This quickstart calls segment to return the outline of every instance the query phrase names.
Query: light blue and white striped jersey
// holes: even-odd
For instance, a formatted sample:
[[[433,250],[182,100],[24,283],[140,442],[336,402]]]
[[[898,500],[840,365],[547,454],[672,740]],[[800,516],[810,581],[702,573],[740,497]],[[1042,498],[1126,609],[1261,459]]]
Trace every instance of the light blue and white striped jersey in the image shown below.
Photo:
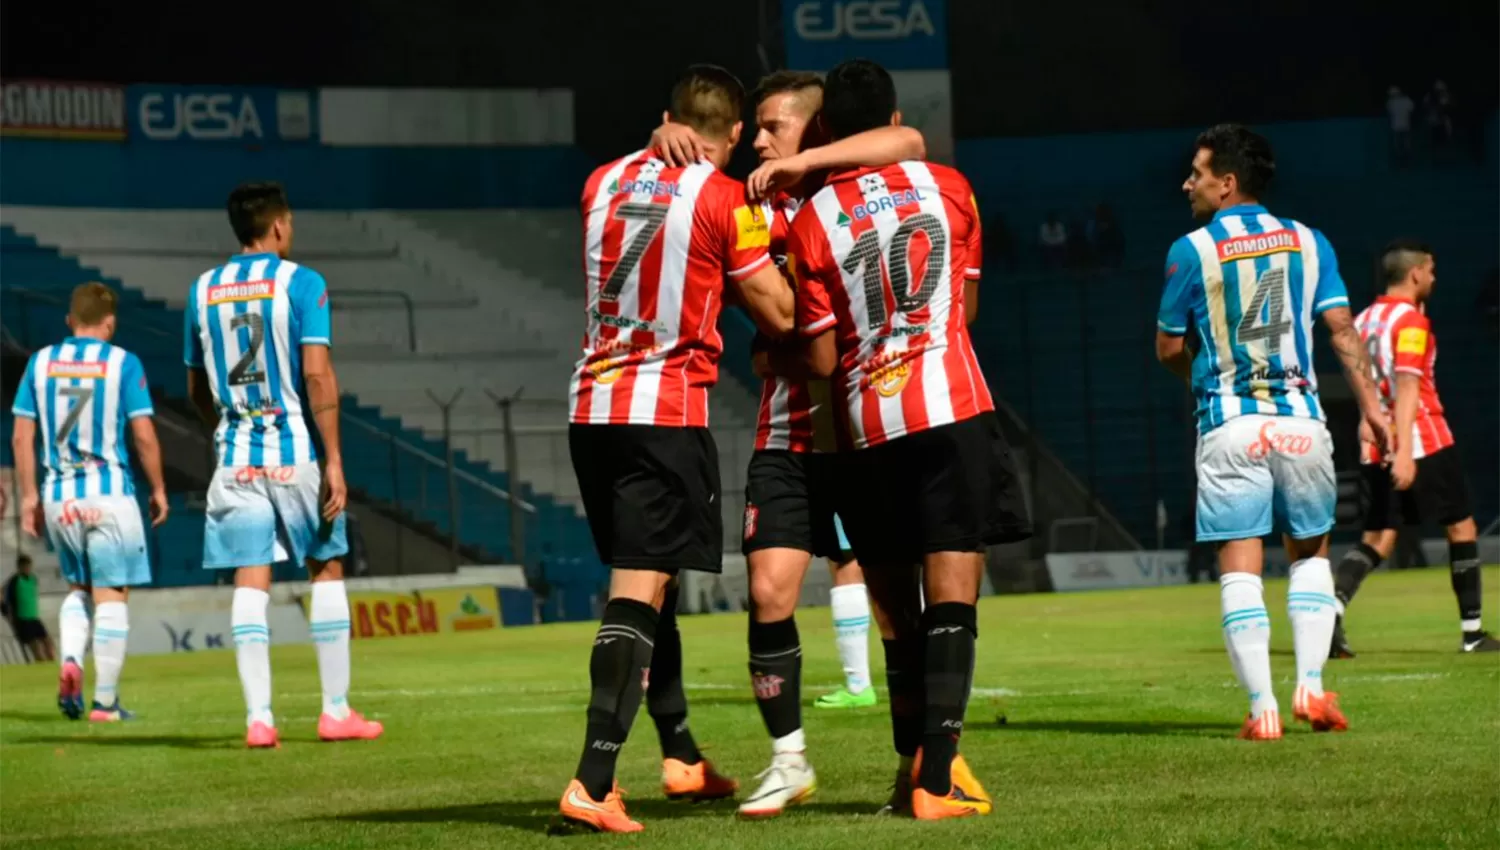
[[[1220,210],[1211,223],[1175,241],[1168,253],[1165,286],[1158,316],[1158,329],[1172,335],[1196,334],[1199,340],[1191,374],[1201,435],[1240,415],[1261,414],[1326,419],[1318,399],[1313,354],[1313,322],[1327,309],[1350,306],[1333,249],[1322,233],[1294,220],[1275,217],[1260,205],[1242,205]]]
[[[46,502],[59,502],[97,496],[132,496],[135,492],[125,431],[127,419],[154,414],[143,365],[134,354],[102,340],[71,336],[60,343],[39,350],[30,357],[13,405],[13,414],[37,420],[45,474],[41,495]]]
[[[232,256],[226,264],[203,273],[190,290],[185,317],[185,363],[190,367],[205,369],[221,418],[216,433],[217,452],[221,466],[282,466],[315,461],[318,457],[310,411],[306,408],[301,349],[302,345],[331,345],[330,312],[325,281],[317,272],[269,253]]]

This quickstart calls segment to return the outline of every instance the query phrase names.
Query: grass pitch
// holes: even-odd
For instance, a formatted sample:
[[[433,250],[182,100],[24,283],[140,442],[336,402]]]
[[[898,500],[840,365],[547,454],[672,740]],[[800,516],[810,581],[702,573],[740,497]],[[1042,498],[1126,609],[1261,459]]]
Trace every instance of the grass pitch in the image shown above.
[[[384,740],[334,745],[315,742],[318,684],[312,646],[280,647],[273,652],[276,704],[284,746],[278,751],[244,751],[241,697],[230,650],[128,659],[121,691],[142,719],[110,728],[66,721],[54,709],[55,669],[6,667],[0,689],[0,844],[6,847],[211,848],[423,848],[605,846],[693,848],[1162,847],[1500,847],[1500,656],[1462,656],[1446,570],[1375,575],[1362,591],[1348,625],[1359,659],[1331,663],[1328,678],[1352,720],[1350,733],[1314,735],[1298,725],[1279,743],[1249,744],[1233,738],[1246,707],[1222,649],[1216,586],[985,599],[981,605],[979,663],[962,749],[998,804],[988,818],[932,824],[870,816],[886,796],[893,765],[885,706],[849,712],[805,710],[810,752],[821,786],[813,802],[771,822],[738,822],[732,805],[669,804],[660,796],[657,742],[644,707],[619,764],[631,811],[648,826],[643,835],[547,838],[543,831],[576,761],[583,734],[591,624],[573,624],[465,635],[355,642],[353,703],[388,726]],[[767,762],[769,748],[746,681],[743,615],[683,619],[693,730],[720,766],[748,785]],[[804,700],[839,682],[828,611],[807,609],[799,614],[806,659]],[[1293,661],[1283,582],[1268,584],[1278,696],[1289,719]],[[1488,569],[1488,612],[1499,610],[1500,571]]]

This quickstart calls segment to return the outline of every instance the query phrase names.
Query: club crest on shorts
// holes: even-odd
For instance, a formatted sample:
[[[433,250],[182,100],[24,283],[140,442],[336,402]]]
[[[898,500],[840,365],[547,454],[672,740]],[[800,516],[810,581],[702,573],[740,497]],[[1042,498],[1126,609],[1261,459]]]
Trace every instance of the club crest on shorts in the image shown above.
[[[754,537],[757,529],[758,521],[758,509],[755,505],[747,503],[744,511],[743,524],[743,535],[744,539],[748,540]]]

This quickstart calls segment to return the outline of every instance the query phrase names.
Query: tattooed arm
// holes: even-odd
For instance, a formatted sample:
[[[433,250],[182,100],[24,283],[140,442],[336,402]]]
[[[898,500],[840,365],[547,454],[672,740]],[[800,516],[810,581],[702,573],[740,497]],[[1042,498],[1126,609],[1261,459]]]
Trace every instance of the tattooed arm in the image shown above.
[[[1373,433],[1377,445],[1385,452],[1391,447],[1389,426],[1378,399],[1377,391],[1372,379],[1372,369],[1363,341],[1354,326],[1350,309],[1346,307],[1334,307],[1323,312],[1322,316],[1330,331],[1332,345],[1338,356],[1346,377],[1354,393],[1363,417]]]

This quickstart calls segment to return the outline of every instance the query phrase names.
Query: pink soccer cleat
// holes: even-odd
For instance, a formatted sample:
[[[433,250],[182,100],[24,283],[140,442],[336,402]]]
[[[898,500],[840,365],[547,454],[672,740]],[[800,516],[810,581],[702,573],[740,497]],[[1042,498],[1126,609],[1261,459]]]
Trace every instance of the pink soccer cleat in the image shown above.
[[[279,748],[279,737],[276,728],[259,721],[252,723],[247,732],[246,741],[247,747],[252,749],[267,748]]]
[[[82,693],[83,671],[75,661],[70,658],[61,665],[59,677],[58,706],[62,713],[70,719],[76,720],[82,717],[84,710]]]
[[[377,721],[368,721],[357,712],[351,711],[341,720],[327,713],[321,714],[318,725],[318,733],[320,740],[328,742],[351,740],[373,740],[380,737],[383,732],[383,725]]]

